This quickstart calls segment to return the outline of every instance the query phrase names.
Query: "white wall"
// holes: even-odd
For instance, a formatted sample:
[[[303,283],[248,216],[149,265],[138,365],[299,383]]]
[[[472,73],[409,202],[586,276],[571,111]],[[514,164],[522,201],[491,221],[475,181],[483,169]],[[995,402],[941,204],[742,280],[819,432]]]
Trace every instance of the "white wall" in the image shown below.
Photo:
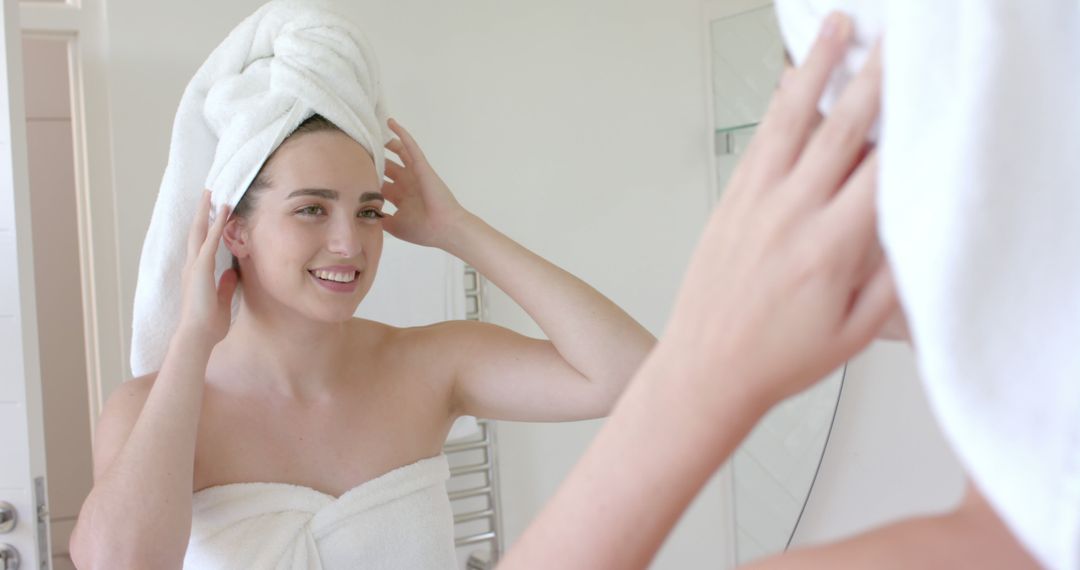
[[[708,93],[698,0],[549,0],[542,2],[395,0],[342,1],[341,6],[368,33],[380,57],[392,111],[414,133],[463,204],[517,240],[591,283],[656,333],[662,328],[684,267],[709,207]],[[173,115],[184,85],[207,54],[259,2],[198,0],[162,3],[137,0],[109,0],[108,10],[111,59],[110,78],[121,280],[128,328],[139,253],[166,158]],[[501,424],[500,435],[506,531],[512,542],[550,495],[596,431],[597,422],[560,425]],[[727,511],[720,488],[713,484],[695,506],[654,566],[658,568],[721,567],[726,559]],[[490,320],[530,335],[539,331],[506,297],[495,292],[490,304]]]
[[[794,545],[816,544],[847,536],[903,517],[941,512],[955,505],[962,495],[964,484],[964,471],[943,437],[931,412],[916,370],[914,355],[908,344],[896,342],[876,342],[849,363],[832,433],[812,492],[793,540]]]

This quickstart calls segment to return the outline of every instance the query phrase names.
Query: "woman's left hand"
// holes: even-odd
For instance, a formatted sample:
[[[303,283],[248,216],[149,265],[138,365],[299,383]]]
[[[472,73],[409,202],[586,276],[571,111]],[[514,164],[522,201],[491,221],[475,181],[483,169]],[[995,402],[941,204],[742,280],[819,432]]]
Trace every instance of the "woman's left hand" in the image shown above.
[[[386,177],[390,179],[381,187],[385,198],[397,208],[397,212],[384,218],[384,229],[397,238],[420,245],[444,248],[450,234],[469,213],[457,201],[448,187],[430,165],[419,146],[407,130],[391,118],[388,125],[399,138],[389,142],[385,147],[401,159],[401,165],[387,157],[386,164]]]

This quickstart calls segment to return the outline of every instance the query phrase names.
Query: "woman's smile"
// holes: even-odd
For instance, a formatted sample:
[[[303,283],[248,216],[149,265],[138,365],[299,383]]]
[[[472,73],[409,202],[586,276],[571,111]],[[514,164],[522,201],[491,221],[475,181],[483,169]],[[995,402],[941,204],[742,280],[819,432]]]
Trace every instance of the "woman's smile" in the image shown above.
[[[312,279],[321,286],[333,292],[350,293],[355,291],[359,283],[360,270],[353,266],[348,266],[338,265],[309,269],[308,272]]]

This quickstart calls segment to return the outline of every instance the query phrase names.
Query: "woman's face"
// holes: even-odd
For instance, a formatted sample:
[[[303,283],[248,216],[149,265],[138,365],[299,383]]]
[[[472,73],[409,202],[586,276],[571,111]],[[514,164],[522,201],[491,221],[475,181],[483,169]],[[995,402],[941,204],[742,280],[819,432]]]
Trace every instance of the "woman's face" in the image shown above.
[[[316,320],[338,322],[349,319],[373,283],[383,244],[382,209],[384,202],[373,160],[360,144],[339,131],[322,131],[293,136],[281,145],[264,170],[271,184],[255,197],[254,210],[248,218],[230,221],[237,226],[226,230],[228,245],[240,262],[245,295],[257,295],[264,304],[268,301],[285,306]]]

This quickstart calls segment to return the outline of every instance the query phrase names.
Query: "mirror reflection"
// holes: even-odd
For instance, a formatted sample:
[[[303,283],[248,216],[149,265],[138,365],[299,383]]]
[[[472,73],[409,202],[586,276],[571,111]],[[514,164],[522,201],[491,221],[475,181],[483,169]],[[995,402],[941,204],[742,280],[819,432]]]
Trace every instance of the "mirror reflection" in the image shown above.
[[[454,525],[440,527],[458,567],[487,568],[536,513],[589,441],[597,423],[537,424],[602,417],[659,330],[708,207],[749,138],[778,75],[780,47],[767,5],[708,20],[708,50],[682,38],[702,25],[697,1],[655,6],[561,2],[543,8],[424,4],[423,8],[367,2],[337,6],[368,35],[379,62],[390,112],[409,128],[385,133],[393,141],[415,134],[415,150],[387,148],[387,181],[378,178],[381,141],[366,148],[335,124],[306,123],[265,165],[248,209],[219,230],[239,271],[243,302],[207,362],[205,392],[187,394],[203,421],[195,425],[193,491],[207,502],[248,482],[298,486],[308,495],[340,498],[387,473],[435,457],[446,457],[446,498],[416,497],[425,513],[448,508]],[[31,29],[23,32],[39,329],[45,403],[54,568],[72,567],[68,543],[80,509],[95,485],[103,485],[155,389],[130,373],[141,256],[166,253],[142,250],[174,144],[170,137],[184,88],[209,54],[260,2],[158,6],[120,0],[109,4],[107,58],[95,61],[87,43]],[[728,545],[715,539],[733,519],[740,562],[784,547],[808,495],[839,391],[840,375],[779,408],[755,431],[733,462],[734,495],[718,484],[708,489],[658,560],[657,567],[688,567],[705,558],[723,559]],[[139,399],[118,429],[99,422],[116,393]],[[441,204],[475,224],[458,236],[431,211]],[[430,384],[439,376],[472,379],[475,392]],[[706,57],[712,60],[711,92],[694,89]],[[344,369],[368,383],[340,392]],[[359,323],[328,336],[313,323]],[[158,408],[169,409],[184,398],[171,393]],[[95,474],[90,442],[103,447]],[[773,465],[779,449],[788,451],[786,466]],[[199,348],[177,350],[187,364]],[[702,142],[706,130],[715,136],[715,150]],[[333,339],[361,342],[346,351]],[[398,216],[403,223],[387,229],[385,219]],[[713,122],[700,107],[713,102]]]

